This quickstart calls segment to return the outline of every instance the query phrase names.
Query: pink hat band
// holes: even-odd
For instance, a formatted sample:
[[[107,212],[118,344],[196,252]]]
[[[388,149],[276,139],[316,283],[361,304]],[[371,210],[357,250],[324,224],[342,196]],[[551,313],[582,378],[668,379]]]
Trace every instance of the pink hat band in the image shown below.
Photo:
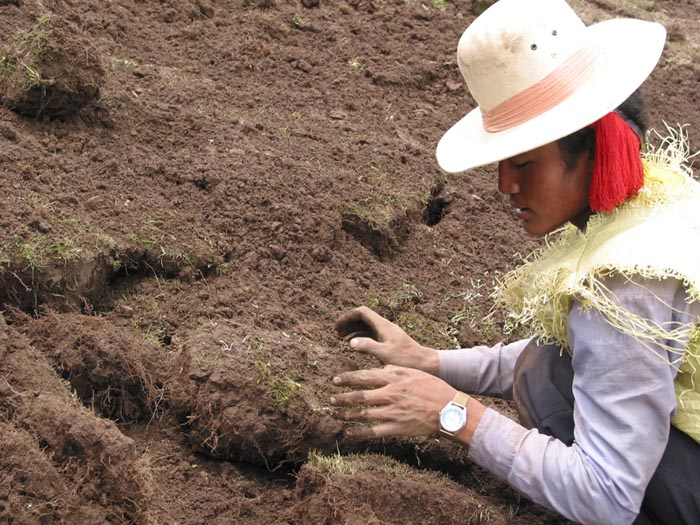
[[[598,53],[598,47],[591,47],[577,51],[544,78],[491,109],[482,113],[483,126],[489,132],[499,132],[524,123],[548,111],[567,99],[576,91],[577,87],[584,85],[593,75],[594,67]]]

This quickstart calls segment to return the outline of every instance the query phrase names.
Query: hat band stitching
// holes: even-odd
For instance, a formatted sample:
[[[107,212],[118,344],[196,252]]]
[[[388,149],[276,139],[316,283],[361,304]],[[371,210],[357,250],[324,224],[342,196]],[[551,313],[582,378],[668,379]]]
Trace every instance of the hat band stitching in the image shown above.
[[[488,111],[482,113],[482,120],[485,130],[489,132],[497,132],[509,129],[525,122],[540,115],[561,103],[571,96],[579,87],[592,77],[595,61],[598,54],[598,48],[594,46],[577,51],[558,67],[541,80],[532,85]]]

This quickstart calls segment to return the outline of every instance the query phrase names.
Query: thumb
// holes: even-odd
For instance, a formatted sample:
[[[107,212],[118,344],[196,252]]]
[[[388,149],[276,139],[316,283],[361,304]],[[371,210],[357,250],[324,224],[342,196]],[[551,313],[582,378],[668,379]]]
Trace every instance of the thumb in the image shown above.
[[[386,345],[368,337],[354,337],[349,342],[350,346],[353,350],[372,355],[381,360],[386,351],[385,350]]]

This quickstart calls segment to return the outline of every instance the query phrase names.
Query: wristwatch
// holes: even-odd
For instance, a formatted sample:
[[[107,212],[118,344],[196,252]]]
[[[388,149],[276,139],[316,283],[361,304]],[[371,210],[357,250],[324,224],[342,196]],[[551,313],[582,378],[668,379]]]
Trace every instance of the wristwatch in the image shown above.
[[[459,391],[455,396],[453,400],[446,404],[444,408],[439,413],[439,429],[440,433],[453,437],[461,431],[465,427],[467,420],[467,403],[470,397],[468,394]]]

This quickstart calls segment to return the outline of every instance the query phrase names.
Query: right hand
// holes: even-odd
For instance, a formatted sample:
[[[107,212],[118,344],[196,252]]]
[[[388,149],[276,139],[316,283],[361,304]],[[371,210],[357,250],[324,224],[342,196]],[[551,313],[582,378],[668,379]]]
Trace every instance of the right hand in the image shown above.
[[[382,363],[422,370],[436,376],[438,375],[438,351],[420,345],[408,335],[397,325],[389,321],[367,307],[363,306],[354,309],[342,315],[336,323],[336,331],[339,337],[344,338],[350,337],[350,347],[355,350],[372,355]]]

